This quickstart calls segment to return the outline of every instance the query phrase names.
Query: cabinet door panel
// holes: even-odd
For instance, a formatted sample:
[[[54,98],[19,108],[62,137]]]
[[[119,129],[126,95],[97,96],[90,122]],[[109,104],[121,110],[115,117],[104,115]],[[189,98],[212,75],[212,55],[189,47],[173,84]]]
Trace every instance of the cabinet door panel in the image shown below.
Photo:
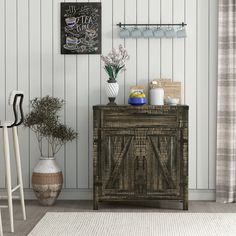
[[[179,168],[180,164],[179,145],[178,131],[169,129],[164,130],[146,129],[121,130],[107,130],[102,132],[101,149],[101,167],[102,189],[103,194],[108,196],[117,195],[121,196],[143,198],[147,197],[150,198],[151,196],[156,197],[164,195],[179,196],[180,173]]]

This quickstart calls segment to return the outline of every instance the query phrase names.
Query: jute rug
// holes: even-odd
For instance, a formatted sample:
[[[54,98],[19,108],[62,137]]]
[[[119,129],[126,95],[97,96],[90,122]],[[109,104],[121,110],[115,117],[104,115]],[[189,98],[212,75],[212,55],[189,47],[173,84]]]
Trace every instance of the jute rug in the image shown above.
[[[111,213],[101,212],[59,213],[53,212],[55,213],[47,213],[35,227],[29,235],[30,236],[77,236],[75,235],[84,236],[173,236],[236,236],[236,214],[232,213],[136,213]]]

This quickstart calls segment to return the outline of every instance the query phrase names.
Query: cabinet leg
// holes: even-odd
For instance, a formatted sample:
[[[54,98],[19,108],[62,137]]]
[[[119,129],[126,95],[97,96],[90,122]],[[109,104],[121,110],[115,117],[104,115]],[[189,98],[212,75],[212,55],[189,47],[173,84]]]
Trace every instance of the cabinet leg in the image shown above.
[[[93,210],[98,210],[98,201],[94,199],[93,204]]]
[[[188,200],[184,200],[183,203],[183,210],[188,210]]]

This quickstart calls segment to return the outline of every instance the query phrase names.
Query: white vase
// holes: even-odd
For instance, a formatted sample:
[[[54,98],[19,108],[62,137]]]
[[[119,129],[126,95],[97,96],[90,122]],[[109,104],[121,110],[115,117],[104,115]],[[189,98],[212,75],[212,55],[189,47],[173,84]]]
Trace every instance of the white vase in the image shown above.
[[[106,105],[118,105],[115,102],[116,97],[118,96],[119,88],[119,83],[118,85],[117,81],[111,81],[109,79],[105,85],[105,91],[107,96],[109,100],[109,103]]]
[[[51,157],[41,157],[39,161],[35,167],[34,170],[35,173],[56,173],[61,172],[61,170],[57,163],[56,162],[55,158]]]
[[[61,170],[57,164],[55,160],[55,158],[40,158],[39,162],[38,162],[33,171],[32,180],[32,186],[36,196],[39,202],[43,205],[49,206],[54,204],[56,201],[61,191],[63,182],[63,175]]]

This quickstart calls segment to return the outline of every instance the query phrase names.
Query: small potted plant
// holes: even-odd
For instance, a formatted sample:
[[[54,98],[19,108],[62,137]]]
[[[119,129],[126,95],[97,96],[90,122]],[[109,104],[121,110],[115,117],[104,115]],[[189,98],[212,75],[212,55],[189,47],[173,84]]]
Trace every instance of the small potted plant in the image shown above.
[[[129,58],[129,56],[126,49],[121,45],[120,44],[119,49],[112,48],[114,49],[106,56],[101,55],[101,57],[104,63],[104,68],[109,77],[106,84],[105,85],[105,90],[108,97],[109,101],[108,105],[116,105],[115,100],[118,94],[119,90],[119,85],[117,82],[117,77],[120,72],[125,70],[126,68],[126,62]]]
[[[61,170],[57,164],[55,158],[55,156],[63,145],[67,142],[71,141],[77,138],[77,133],[72,129],[61,123],[60,119],[58,114],[64,104],[64,100],[57,98],[47,96],[42,98],[36,98],[31,101],[31,105],[32,109],[25,117],[24,122],[24,126],[29,128],[35,133],[38,143],[41,157],[37,165],[35,166],[32,177],[32,186],[37,198],[42,205],[53,205],[57,199],[61,191],[63,182],[63,175]]]

